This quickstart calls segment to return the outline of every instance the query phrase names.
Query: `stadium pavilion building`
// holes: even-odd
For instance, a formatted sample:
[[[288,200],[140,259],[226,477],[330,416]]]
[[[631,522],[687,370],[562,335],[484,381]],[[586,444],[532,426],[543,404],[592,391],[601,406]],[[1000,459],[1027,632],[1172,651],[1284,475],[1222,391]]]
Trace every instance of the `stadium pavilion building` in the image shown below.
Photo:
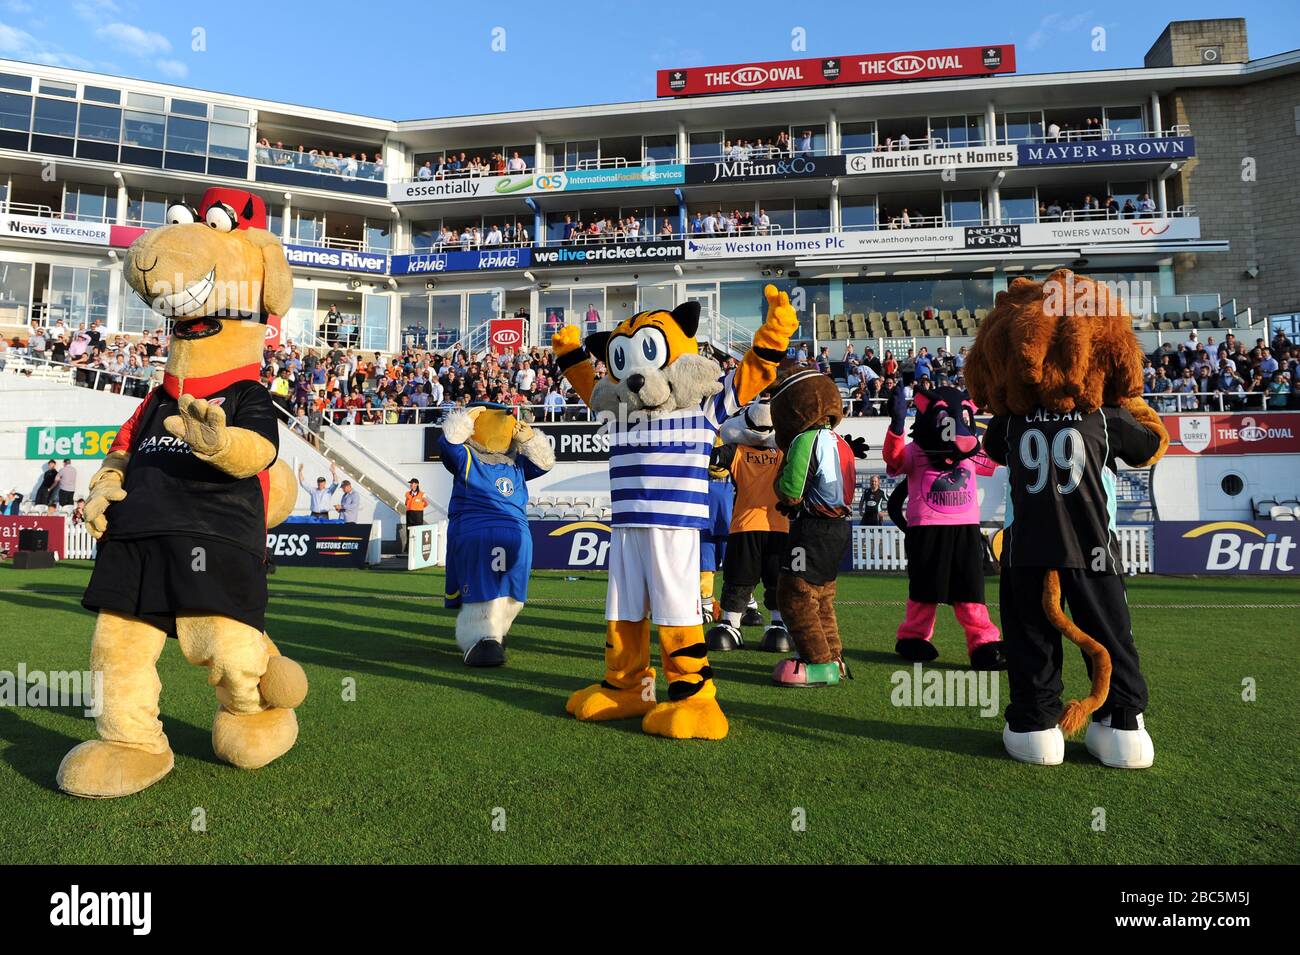
[[[1300,263],[1295,258],[1296,141],[1300,133],[1300,50],[1251,61],[1242,19],[1170,23],[1139,68],[1016,76],[1011,45],[807,62],[820,79],[791,64],[668,70],[656,101],[398,122],[6,60],[0,67],[0,326],[103,320],[109,329],[139,334],[162,320],[124,286],[121,250],[178,202],[194,205],[209,184],[246,188],[264,196],[295,272],[295,298],[286,333],[305,345],[345,340],[368,350],[482,341],[491,319],[527,314],[526,340],[544,343],[559,320],[612,323],[641,308],[698,299],[716,340],[742,339],[761,317],[761,287],[769,280],[798,293],[804,341],[841,350],[871,338],[960,345],[1009,279],[1062,266],[1150,291],[1133,310],[1144,337],[1185,336],[1187,326],[1264,330],[1263,322],[1300,312]],[[511,160],[505,175],[439,175],[433,171],[461,155]],[[720,210],[746,221],[735,233],[707,232],[707,215]],[[568,239],[573,222],[589,233],[593,220],[607,223],[600,234]],[[1113,195],[1120,213],[1089,208]]]

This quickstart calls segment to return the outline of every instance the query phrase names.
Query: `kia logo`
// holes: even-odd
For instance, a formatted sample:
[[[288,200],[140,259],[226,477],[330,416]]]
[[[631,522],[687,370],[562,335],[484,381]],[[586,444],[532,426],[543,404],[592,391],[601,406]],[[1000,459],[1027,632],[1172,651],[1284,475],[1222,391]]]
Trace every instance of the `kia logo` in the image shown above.
[[[766,82],[768,75],[767,70],[759,67],[748,67],[735,71],[732,75],[732,83],[741,86],[757,86]]]
[[[924,69],[925,63],[922,58],[914,55],[900,55],[889,60],[886,65],[887,71],[894,74],[909,75],[917,73]]]
[[[494,344],[505,346],[512,346],[520,342],[522,336],[516,329],[502,329],[493,333],[492,339]]]

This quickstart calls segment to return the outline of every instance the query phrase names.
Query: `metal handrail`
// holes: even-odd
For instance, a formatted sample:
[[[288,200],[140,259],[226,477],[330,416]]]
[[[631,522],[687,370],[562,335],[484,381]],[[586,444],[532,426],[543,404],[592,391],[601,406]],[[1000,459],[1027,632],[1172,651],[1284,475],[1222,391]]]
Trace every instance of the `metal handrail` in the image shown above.
[[[386,166],[380,162],[363,161],[341,156],[326,157],[318,150],[314,156],[311,152],[278,148],[258,144],[254,149],[256,165],[293,168],[297,171],[339,177],[346,179],[361,179],[384,181]]]

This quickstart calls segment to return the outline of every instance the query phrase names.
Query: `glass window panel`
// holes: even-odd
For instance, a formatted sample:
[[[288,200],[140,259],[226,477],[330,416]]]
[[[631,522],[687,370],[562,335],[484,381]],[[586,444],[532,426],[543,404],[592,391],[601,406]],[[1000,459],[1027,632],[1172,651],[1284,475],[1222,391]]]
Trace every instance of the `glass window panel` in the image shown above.
[[[662,162],[671,163],[676,161],[677,147],[677,137],[674,135],[644,136],[644,153],[646,160],[652,160],[657,163]]]
[[[45,80],[41,80],[39,87],[39,92],[45,94],[71,98],[76,98],[76,85],[60,82]]]
[[[842,228],[846,230],[863,229],[871,229],[876,227],[877,221],[875,202],[875,196],[846,196],[841,199],[841,218]]]
[[[161,96],[130,91],[127,95],[127,104],[132,107],[144,110],[159,112],[165,112],[165,99]]]
[[[1108,107],[1105,112],[1105,125],[1111,136],[1118,138],[1127,138],[1142,134],[1145,130],[1145,126],[1142,107],[1137,106],[1131,107]]]
[[[214,105],[212,119],[235,123],[248,125],[249,121],[249,111],[245,109],[219,105]]]
[[[12,130],[29,131],[31,127],[32,96],[6,92],[0,92],[0,129]]]
[[[369,350],[387,350],[388,346],[390,296],[383,294],[369,294],[364,296],[363,317],[360,347]]]
[[[8,314],[13,314],[19,323],[26,324],[31,302],[32,268],[30,264],[7,262],[0,261],[0,310]],[[7,320],[6,324],[14,323]]]
[[[976,225],[981,223],[983,217],[982,196],[979,190],[965,190],[944,193],[944,216],[946,225]]]
[[[285,337],[288,341],[303,344],[310,344],[316,336],[316,317],[315,313],[316,291],[310,287],[294,287],[292,305],[283,323]]]
[[[78,132],[79,138],[116,143],[119,139],[121,120],[121,110],[111,107],[82,103],[80,110]]]
[[[194,155],[204,155],[206,148],[208,124],[202,121],[187,119],[174,116],[168,118],[166,150]]]
[[[248,127],[238,127],[212,123],[209,130],[209,155],[218,158],[247,162],[249,134]]]
[[[84,87],[83,95],[83,99],[98,102],[112,104],[119,104],[121,100],[121,92],[118,90],[95,86],[88,85]]]
[[[77,104],[72,102],[38,98],[35,105],[34,131],[42,134],[71,137],[75,136],[76,126]]]
[[[1035,190],[1032,186],[1021,188],[1003,188],[1000,193],[1001,222],[1009,224],[1034,223],[1037,219],[1037,199]]]
[[[195,101],[190,101],[177,98],[171,99],[171,112],[188,116],[206,118],[208,113],[208,108],[206,104]]]
[[[378,251],[390,251],[392,247],[392,238],[390,232],[390,223],[382,220],[366,220],[364,228],[364,244],[367,249]]]
[[[431,317],[430,322],[430,338],[429,347],[446,347],[453,343],[460,337],[461,317],[461,296],[458,292],[450,294],[434,294],[430,296]]]
[[[796,204],[795,226],[799,232],[818,232],[830,231],[830,219],[829,200],[823,199],[799,199]]]
[[[164,145],[166,122],[165,117],[151,113],[128,111],[124,115],[124,123],[123,144],[132,146],[156,149],[162,149]]]
[[[708,162],[720,160],[722,153],[722,132],[701,132],[699,133],[691,133],[689,137],[690,162]]]
[[[4,73],[0,73],[0,88],[10,89],[24,91],[30,91],[32,87],[32,79],[29,77]]]
[[[871,151],[875,144],[875,122],[863,122],[861,123],[849,123],[841,125],[841,150],[846,153]]]

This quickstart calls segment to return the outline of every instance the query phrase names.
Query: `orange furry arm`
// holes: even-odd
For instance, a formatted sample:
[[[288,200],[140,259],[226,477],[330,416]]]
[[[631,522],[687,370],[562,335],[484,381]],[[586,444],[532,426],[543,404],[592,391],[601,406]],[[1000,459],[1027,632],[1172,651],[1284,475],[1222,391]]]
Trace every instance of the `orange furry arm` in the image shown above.
[[[1137,467],[1150,467],[1163,457],[1169,445],[1170,438],[1158,413],[1143,399],[1134,397],[1126,400],[1122,406],[1128,411],[1139,425],[1147,430],[1158,439],[1158,447],[1148,460],[1141,462],[1128,462]]]
[[[585,404],[589,404],[596,378],[594,362],[583,346],[578,327],[570,325],[562,328],[552,336],[552,348],[556,356],[561,372]]]
[[[747,352],[736,372],[734,380],[739,404],[745,406],[776,380],[777,366],[784,357],[791,337],[798,331],[798,316],[785,292],[778,292],[775,286],[768,284],[764,291],[768,306],[767,318],[754,336],[751,349]]]

